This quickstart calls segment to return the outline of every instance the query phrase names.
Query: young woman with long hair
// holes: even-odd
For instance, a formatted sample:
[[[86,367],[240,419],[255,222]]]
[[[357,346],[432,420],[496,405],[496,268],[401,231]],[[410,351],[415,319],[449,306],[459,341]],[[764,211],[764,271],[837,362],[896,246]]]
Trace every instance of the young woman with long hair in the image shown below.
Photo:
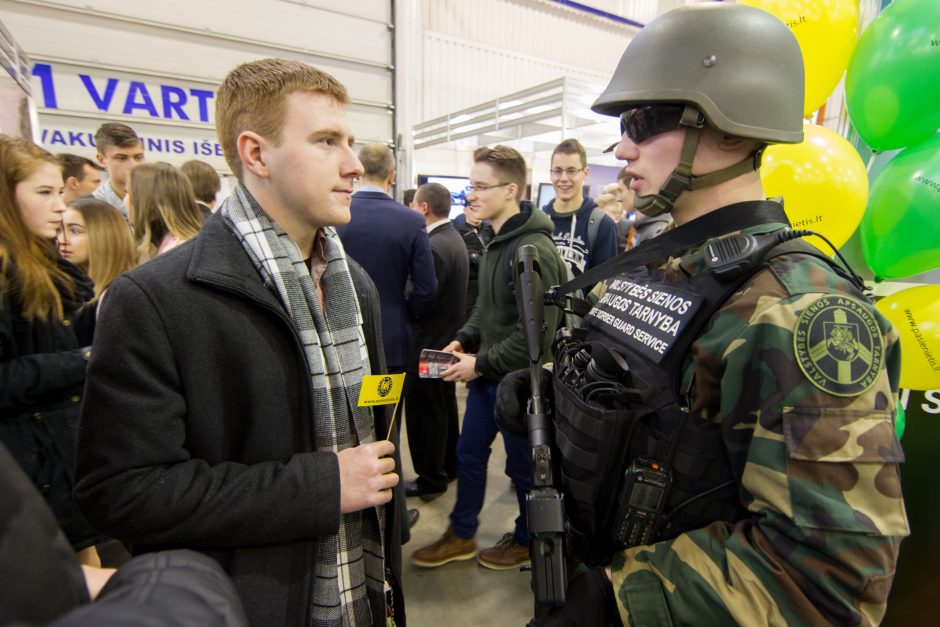
[[[135,266],[136,254],[134,240],[127,222],[118,210],[107,202],[91,197],[74,199],[67,207],[63,215],[63,226],[56,238],[61,255],[84,271],[93,281],[96,301],[105,292],[114,278]]]
[[[74,264],[94,282],[94,298],[83,306],[76,314],[74,324],[80,343],[90,345],[94,337],[97,315],[103,296],[113,280],[120,274],[135,267],[137,255],[133,238],[127,221],[119,211],[107,202],[89,196],[73,200],[66,208],[56,240],[62,257]]]
[[[132,171],[126,202],[138,252],[138,262],[142,263],[176,246],[197,234],[202,225],[202,216],[195,202],[191,183],[176,167],[166,163],[141,164]]]
[[[74,548],[89,564],[98,560],[93,545],[103,539],[79,513],[72,497],[76,442],[81,396],[89,351],[81,347],[73,328],[73,315],[93,294],[90,282],[75,266],[58,256],[54,239],[65,209],[60,197],[64,187],[60,163],[54,156],[26,140],[0,135],[0,338],[0,439],[45,497]]]

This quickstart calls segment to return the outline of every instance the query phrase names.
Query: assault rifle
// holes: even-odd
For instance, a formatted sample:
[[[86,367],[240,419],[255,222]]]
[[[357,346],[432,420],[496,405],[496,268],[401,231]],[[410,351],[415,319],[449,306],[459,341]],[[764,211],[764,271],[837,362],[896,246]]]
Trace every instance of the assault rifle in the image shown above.
[[[551,450],[553,431],[550,411],[544,395],[543,370],[540,364],[542,355],[542,342],[544,334],[544,298],[538,251],[533,245],[523,245],[517,253],[518,283],[529,361],[531,396],[528,405],[526,422],[529,442],[532,450],[533,487],[526,496],[526,503],[530,545],[532,584],[535,600],[535,617],[528,625],[537,625],[539,619],[547,615],[552,607],[564,605],[567,582],[565,558],[565,518],[562,494],[555,487],[555,473]]]

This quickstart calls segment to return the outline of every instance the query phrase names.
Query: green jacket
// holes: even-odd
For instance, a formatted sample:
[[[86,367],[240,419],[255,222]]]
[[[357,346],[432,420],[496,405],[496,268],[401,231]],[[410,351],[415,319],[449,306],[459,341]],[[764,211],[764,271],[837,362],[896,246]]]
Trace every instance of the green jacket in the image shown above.
[[[508,270],[511,258],[522,245],[531,244],[538,249],[544,289],[566,282],[566,271],[551,238],[553,227],[551,219],[543,212],[533,209],[530,203],[524,202],[520,213],[507,221],[489,244],[482,258],[479,274],[479,290],[477,300],[469,319],[456,335],[467,353],[477,353],[476,371],[488,379],[498,380],[511,371],[528,367],[529,360],[515,286],[517,272]],[[545,307],[546,332],[543,339],[543,362],[551,360],[551,347],[562,313],[557,307]],[[508,276],[514,277],[511,284],[506,281]]]
[[[877,625],[884,614],[901,538],[909,534],[897,466],[904,458],[894,432],[900,357],[897,331],[823,262],[807,255],[788,255],[771,260],[770,267],[757,273],[713,315],[686,357],[683,382],[692,382],[692,415],[722,424],[726,456],[740,479],[740,502],[752,515],[734,524],[719,522],[649,546],[632,547],[616,555],[612,564],[612,579],[624,625]],[[665,264],[664,281],[705,270],[700,248]]]

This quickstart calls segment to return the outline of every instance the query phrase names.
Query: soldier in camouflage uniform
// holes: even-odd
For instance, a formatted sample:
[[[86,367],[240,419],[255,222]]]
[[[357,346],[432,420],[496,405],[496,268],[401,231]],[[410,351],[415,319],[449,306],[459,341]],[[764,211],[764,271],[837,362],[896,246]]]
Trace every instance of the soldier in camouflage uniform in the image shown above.
[[[818,256],[793,253],[774,257],[714,312],[682,361],[680,389],[689,390],[690,419],[716,427],[718,453],[730,469],[739,515],[681,531],[653,544],[632,547],[613,555],[609,566],[592,569],[570,583],[567,604],[544,625],[594,625],[620,621],[627,625],[876,625],[884,615],[901,539],[909,533],[897,469],[903,457],[894,429],[900,359],[897,333],[858,289]],[[678,226],[725,206],[764,200],[758,171],[761,149],[768,143],[795,143],[802,139],[803,73],[801,52],[790,30],[770,14],[746,6],[697,4],[670,11],[643,28],[628,47],[607,89],[593,106],[598,113],[621,116],[623,136],[615,155],[628,163],[637,208],[652,216],[670,211]],[[702,247],[652,267],[650,278],[666,285],[706,272]],[[744,229],[752,234],[789,228],[780,222]],[[684,112],[700,112],[698,132]],[[681,115],[670,114],[669,105],[678,103]]]

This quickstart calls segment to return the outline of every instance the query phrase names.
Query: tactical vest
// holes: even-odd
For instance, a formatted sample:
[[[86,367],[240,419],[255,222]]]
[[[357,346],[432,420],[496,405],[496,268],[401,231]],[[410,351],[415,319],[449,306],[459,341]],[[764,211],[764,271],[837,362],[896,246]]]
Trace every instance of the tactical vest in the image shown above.
[[[808,254],[826,261],[839,275],[846,275],[834,262],[800,240],[777,244],[762,262],[731,278],[704,271],[683,281],[666,284],[652,279],[645,266],[624,273],[609,282],[607,292],[587,316],[587,330],[559,332],[553,371],[555,440],[558,449],[566,512],[572,527],[569,542],[573,553],[590,565],[609,561],[612,552],[632,544],[617,538],[618,513],[623,510],[625,472],[636,459],[645,458],[666,467],[671,478],[662,521],[651,541],[667,539],[717,521],[736,522],[748,514],[741,503],[739,479],[726,456],[721,424],[702,416],[687,414],[689,381],[682,390],[682,366],[692,344],[725,301],[774,257],[792,254]],[[619,382],[598,382],[586,372],[589,358],[595,362],[609,348],[617,353],[617,362],[625,371]],[[585,375],[582,379],[572,375],[580,364]]]

